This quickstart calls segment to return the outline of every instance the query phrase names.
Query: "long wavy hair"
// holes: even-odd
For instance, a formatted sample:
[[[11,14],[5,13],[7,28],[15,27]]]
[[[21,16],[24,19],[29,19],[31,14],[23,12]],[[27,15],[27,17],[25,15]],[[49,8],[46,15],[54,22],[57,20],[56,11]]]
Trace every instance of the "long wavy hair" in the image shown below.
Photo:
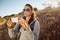
[[[31,17],[28,22],[29,25],[34,19],[34,12],[33,14],[32,12]],[[25,6],[29,6],[31,9],[32,11],[33,9],[33,8],[30,4],[26,4]],[[25,15],[23,18],[26,20],[26,19]]]

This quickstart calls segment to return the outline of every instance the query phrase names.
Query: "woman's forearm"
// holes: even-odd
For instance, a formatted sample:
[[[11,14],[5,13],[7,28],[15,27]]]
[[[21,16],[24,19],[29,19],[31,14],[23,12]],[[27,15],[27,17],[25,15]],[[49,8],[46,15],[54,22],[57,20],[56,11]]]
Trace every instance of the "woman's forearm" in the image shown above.
[[[17,35],[19,27],[19,24],[17,24],[13,27],[15,28],[8,28],[8,33],[11,39],[12,38],[13,38]]]
[[[15,39],[15,35],[16,36],[14,31],[12,27],[11,30],[9,27],[8,30],[9,37],[13,39],[14,37]]]

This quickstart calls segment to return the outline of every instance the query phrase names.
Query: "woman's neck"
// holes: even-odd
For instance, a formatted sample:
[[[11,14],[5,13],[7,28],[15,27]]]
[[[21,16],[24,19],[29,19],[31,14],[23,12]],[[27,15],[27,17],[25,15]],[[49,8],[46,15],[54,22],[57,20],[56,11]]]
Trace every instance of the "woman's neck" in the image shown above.
[[[26,17],[26,22],[28,23],[29,20],[31,16],[27,16],[29,17]]]

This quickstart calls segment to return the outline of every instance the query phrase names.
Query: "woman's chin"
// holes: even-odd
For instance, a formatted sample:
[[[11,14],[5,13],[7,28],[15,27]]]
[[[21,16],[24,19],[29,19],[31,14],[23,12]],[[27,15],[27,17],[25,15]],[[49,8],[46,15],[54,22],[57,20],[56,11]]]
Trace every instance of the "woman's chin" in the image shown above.
[[[25,17],[29,17],[31,15],[25,15]]]

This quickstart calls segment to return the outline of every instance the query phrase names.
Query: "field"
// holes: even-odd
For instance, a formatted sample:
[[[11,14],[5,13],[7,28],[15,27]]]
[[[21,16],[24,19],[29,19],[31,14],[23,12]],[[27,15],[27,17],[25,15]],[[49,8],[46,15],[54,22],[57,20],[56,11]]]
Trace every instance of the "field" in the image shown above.
[[[48,7],[43,10],[38,10],[36,13],[37,18],[40,23],[40,31],[39,40],[60,40],[60,7],[58,8],[54,8]],[[6,22],[3,24],[4,25],[0,25],[0,40],[13,40],[15,39],[10,39],[8,35],[8,34],[7,30],[8,32]],[[15,16],[13,15],[15,14],[8,16],[6,16],[3,18],[7,20],[6,21],[11,17],[11,16]],[[1,22],[0,23],[4,21],[2,21],[4,19],[2,19],[0,19]]]

